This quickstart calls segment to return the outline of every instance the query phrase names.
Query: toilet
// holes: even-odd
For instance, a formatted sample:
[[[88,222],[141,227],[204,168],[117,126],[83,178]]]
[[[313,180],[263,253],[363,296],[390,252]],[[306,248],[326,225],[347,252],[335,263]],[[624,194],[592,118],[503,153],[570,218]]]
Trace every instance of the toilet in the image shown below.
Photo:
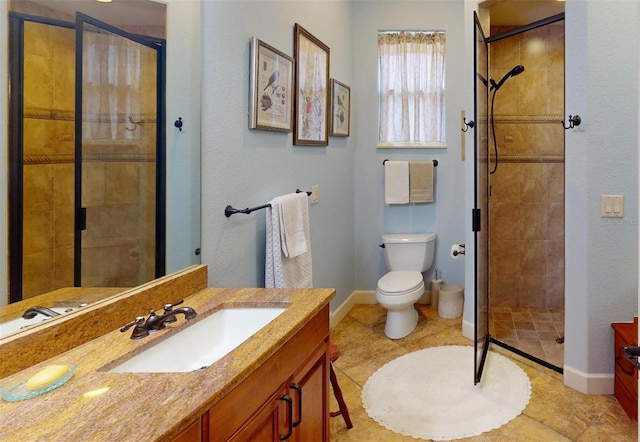
[[[413,305],[424,295],[425,287],[422,273],[431,267],[433,262],[436,233],[422,233],[420,234],[395,234],[383,235],[383,244],[386,264],[390,271],[379,279],[376,292],[376,299],[378,303],[387,309],[387,314],[385,328],[385,336],[394,339],[398,339],[408,335],[417,327],[418,313]]]

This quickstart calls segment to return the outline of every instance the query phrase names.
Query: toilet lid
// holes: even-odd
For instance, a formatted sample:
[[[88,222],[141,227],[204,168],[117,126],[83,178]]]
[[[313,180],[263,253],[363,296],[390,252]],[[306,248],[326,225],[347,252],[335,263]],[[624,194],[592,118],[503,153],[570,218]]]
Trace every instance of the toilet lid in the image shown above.
[[[378,288],[388,294],[399,294],[414,290],[424,283],[422,273],[415,271],[391,271],[378,280]]]

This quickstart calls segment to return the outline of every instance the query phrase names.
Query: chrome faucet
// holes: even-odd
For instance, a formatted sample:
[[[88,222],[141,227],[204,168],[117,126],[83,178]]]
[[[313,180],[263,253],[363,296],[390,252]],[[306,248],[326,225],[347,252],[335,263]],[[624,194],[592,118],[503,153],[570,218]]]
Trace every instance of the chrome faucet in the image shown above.
[[[23,314],[22,317],[25,319],[30,319],[35,318],[37,314],[41,314],[49,318],[61,315],[59,313],[50,309],[46,307],[40,306],[29,307]]]
[[[150,310],[150,314],[146,320],[143,316],[138,317],[132,322],[127,324],[120,329],[121,333],[126,331],[133,326],[134,328],[130,339],[139,339],[148,336],[150,332],[158,331],[164,328],[167,323],[176,322],[176,314],[184,314],[186,320],[190,320],[196,317],[198,315],[192,307],[183,307],[176,309],[171,309],[174,305],[182,303],[182,300],[173,304],[165,304],[164,309],[164,313],[161,315],[157,315],[154,310]]]

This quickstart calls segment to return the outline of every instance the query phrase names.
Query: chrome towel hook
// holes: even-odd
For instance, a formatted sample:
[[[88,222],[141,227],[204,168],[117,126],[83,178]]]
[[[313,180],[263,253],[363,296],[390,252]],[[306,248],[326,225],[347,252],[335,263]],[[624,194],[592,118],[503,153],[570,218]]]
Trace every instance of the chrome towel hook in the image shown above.
[[[565,126],[565,124],[564,120],[560,120],[565,130],[571,129],[581,124],[581,119],[579,115],[569,115],[569,127]]]

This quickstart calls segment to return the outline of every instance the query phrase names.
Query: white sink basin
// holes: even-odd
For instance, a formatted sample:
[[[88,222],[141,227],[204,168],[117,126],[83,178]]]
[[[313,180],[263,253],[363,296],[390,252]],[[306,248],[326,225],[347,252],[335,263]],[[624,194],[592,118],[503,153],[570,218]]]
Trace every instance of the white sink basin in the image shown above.
[[[0,338],[24,329],[47,320],[52,319],[41,314],[37,314],[34,318],[28,319],[20,317],[3,322],[0,323]],[[50,309],[61,314],[74,310],[73,308],[65,307],[54,307]]]
[[[274,319],[283,312],[285,308],[227,308],[216,312],[211,315],[191,325],[117,366],[109,370],[111,372],[128,373],[135,372],[187,372],[201,369],[209,366],[233,350]]]

